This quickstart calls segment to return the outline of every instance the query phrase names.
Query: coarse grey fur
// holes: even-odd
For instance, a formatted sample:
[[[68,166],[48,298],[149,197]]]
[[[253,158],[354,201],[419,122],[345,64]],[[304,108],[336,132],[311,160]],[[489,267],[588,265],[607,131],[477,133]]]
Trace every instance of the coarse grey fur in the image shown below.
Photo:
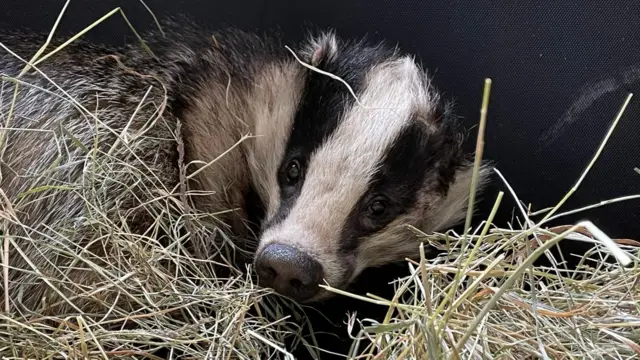
[[[2,33],[0,40],[15,55],[0,49],[0,68],[3,78],[0,109],[2,128],[1,190],[4,232],[10,239],[9,293],[13,308],[54,313],[99,311],[100,303],[61,301],[75,293],[90,291],[101,275],[86,269],[77,269],[79,262],[68,254],[93,254],[94,261],[119,261],[107,244],[118,237],[104,229],[118,229],[141,242],[154,240],[154,218],[174,202],[179,209],[187,207],[180,189],[180,144],[184,144],[185,175],[189,177],[190,203],[201,213],[214,214],[209,218],[239,242],[252,239],[245,200],[252,188],[264,206],[267,220],[274,216],[279,204],[277,175],[308,72],[276,39],[232,30],[221,31],[212,36],[181,27],[180,33],[170,27],[166,39],[156,33],[143,35],[157,59],[136,43],[119,49],[76,41],[21,76],[14,107],[14,82],[8,79],[17,76],[25,65],[16,55],[28,61],[46,37],[17,33]],[[418,247],[409,243],[399,244],[404,223],[412,223],[427,231],[441,230],[464,218],[471,168],[462,161],[457,165],[455,181],[447,185],[447,197],[425,188],[417,204],[425,208],[411,212],[365,242],[349,274],[340,274],[336,238],[328,238],[309,244],[299,239],[296,243],[321,260],[327,278],[344,288],[367,266],[376,266],[414,255]],[[402,115],[419,112],[431,131],[437,133],[439,126],[430,115],[439,97],[430,87],[423,89],[423,75],[410,57],[398,57],[375,70],[368,81],[378,87],[358,94],[375,107],[385,82],[396,89],[398,97],[385,99],[380,106],[403,106],[409,86],[427,101],[424,108],[401,108]],[[288,224],[292,221],[312,222],[309,211],[318,204],[334,208],[320,186],[303,191],[307,209],[295,207],[290,218],[266,230],[267,237],[259,241],[259,248],[303,224]],[[328,33],[316,36],[294,49],[304,62],[315,64],[319,57],[338,57],[335,35]],[[361,131],[366,110],[341,109],[354,118],[353,127],[336,131],[336,139]],[[305,230],[332,236],[341,224],[316,222]],[[358,150],[340,145],[324,150],[329,158],[340,158],[347,151]],[[313,171],[326,171],[321,167],[332,162],[321,157]],[[400,120],[387,131],[398,131],[407,120]],[[55,244],[57,249],[35,245],[30,239],[38,239],[40,244]],[[368,176],[372,166],[352,176]],[[349,195],[351,184],[345,179],[343,192]],[[344,211],[337,211],[329,221],[336,222]],[[379,128],[370,135],[381,136],[386,132]],[[361,182],[354,191],[362,192],[366,182]],[[373,139],[389,145],[394,139]],[[87,206],[89,197],[99,208]],[[459,157],[457,147],[451,156]],[[55,48],[59,40],[47,48]]]

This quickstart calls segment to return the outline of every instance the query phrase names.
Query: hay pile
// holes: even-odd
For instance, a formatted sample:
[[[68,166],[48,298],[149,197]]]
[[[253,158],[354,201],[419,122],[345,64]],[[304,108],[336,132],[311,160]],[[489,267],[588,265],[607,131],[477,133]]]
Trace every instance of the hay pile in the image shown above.
[[[545,223],[575,211],[560,213],[559,208],[579,185],[582,179],[556,207],[533,214],[519,207],[523,223],[519,229],[500,229],[490,223],[504,194],[499,194],[490,218],[465,234],[415,234],[429,245],[445,250],[445,254],[435,259],[406,262],[412,275],[397,281],[394,299],[382,299],[373,295],[360,299],[389,308],[383,323],[371,323],[355,318],[351,320],[353,341],[351,355],[364,354],[358,359],[445,359],[607,358],[630,359],[640,356],[640,271],[638,267],[640,242],[621,238],[616,245],[589,222],[574,226],[546,228]],[[154,209],[160,227],[178,235],[180,229],[189,228],[189,236],[175,236],[168,246],[162,246],[150,238],[135,237],[123,229],[102,229],[110,234],[111,255],[119,261],[100,268],[102,282],[66,300],[72,303],[87,298],[126,298],[135,305],[135,311],[121,307],[121,302],[103,303],[104,312],[96,314],[59,314],[54,317],[18,313],[11,309],[10,300],[2,293],[4,311],[0,314],[0,355],[7,359],[38,358],[161,358],[157,350],[166,349],[164,356],[198,359],[237,359],[292,358],[284,347],[285,338],[294,337],[316,354],[311,340],[299,337],[302,328],[307,326],[301,311],[295,309],[297,316],[285,318],[285,307],[293,305],[266,297],[269,291],[255,287],[250,278],[231,262],[209,261],[187,251],[189,241],[205,243],[212,231],[199,222],[199,214],[187,210],[179,198],[162,194],[165,200]],[[596,246],[579,268],[562,272],[562,265],[547,268],[527,266],[540,256],[550,256],[549,249],[565,237],[594,242]],[[123,165],[110,157],[103,156],[99,173],[86,173],[87,178],[108,180],[106,169],[122,169]],[[3,202],[0,213],[2,222],[15,221],[9,204]],[[79,250],[76,255],[86,267],[96,266],[97,261]],[[232,244],[223,242],[215,251],[224,258],[234,251]],[[15,245],[10,237],[3,237],[3,264],[7,262],[9,248]],[[100,209],[104,200],[98,196],[86,196],[87,205]],[[487,85],[480,130],[481,139],[486,119]],[[133,176],[148,176],[143,169],[127,167]],[[222,267],[232,270],[224,278],[214,269]],[[356,296],[328,287],[340,296]],[[483,144],[479,141],[477,161],[481,158]],[[54,284],[61,287],[73,285],[58,281]],[[640,197],[631,196],[611,201],[621,201]],[[585,176],[597,158],[599,151],[585,172]],[[3,280],[11,269],[4,266]],[[625,267],[618,264],[627,260],[630,264]],[[162,193],[161,186],[150,191]],[[622,115],[622,109],[612,129]]]
[[[584,359],[634,359],[640,356],[640,282],[640,273],[636,267],[624,269],[617,265],[605,265],[602,259],[602,248],[590,257],[595,262],[590,265],[585,264],[573,272],[559,276],[555,268],[532,267],[523,272],[527,257],[522,232],[494,229],[488,235],[468,237],[473,246],[463,247],[460,240],[448,239],[456,242],[450,250],[452,255],[462,261],[444,257],[431,261],[410,262],[412,275],[397,281],[397,293],[391,301],[375,298],[362,301],[375,301],[390,308],[383,323],[363,323],[353,348],[354,353],[363,351],[370,355],[364,359]],[[566,226],[533,233],[539,240],[549,243],[568,235],[572,227]],[[632,240],[621,239],[622,248],[639,255],[640,243]],[[448,236],[443,234],[424,236],[427,241],[439,244]],[[541,255],[543,247],[538,247],[532,256]],[[571,234],[573,238],[579,238],[581,231]],[[532,238],[527,243],[534,246],[536,240]],[[500,255],[503,251],[511,252],[509,256]],[[530,284],[538,285],[531,292]]]

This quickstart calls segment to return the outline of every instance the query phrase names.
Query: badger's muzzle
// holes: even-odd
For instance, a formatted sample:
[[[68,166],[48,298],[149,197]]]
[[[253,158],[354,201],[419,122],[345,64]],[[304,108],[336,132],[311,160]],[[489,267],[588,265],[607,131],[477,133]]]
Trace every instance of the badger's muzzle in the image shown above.
[[[299,302],[303,302],[311,298],[318,293],[320,289],[318,286],[323,277],[323,269],[320,263],[307,254],[291,246],[287,245],[274,243],[265,247],[256,258],[256,271],[263,286],[272,288],[277,292],[294,300]]]

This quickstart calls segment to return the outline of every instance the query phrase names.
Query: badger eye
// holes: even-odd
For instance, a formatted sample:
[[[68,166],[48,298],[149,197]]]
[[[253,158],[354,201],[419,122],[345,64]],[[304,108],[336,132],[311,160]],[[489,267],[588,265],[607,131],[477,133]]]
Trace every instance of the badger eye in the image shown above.
[[[380,216],[384,215],[387,209],[387,205],[385,201],[380,199],[377,199],[372,202],[369,206],[369,210],[370,214],[377,217]]]
[[[298,180],[301,174],[301,169],[300,164],[297,160],[293,159],[288,165],[286,171],[286,176],[287,182],[291,185],[295,184]]]

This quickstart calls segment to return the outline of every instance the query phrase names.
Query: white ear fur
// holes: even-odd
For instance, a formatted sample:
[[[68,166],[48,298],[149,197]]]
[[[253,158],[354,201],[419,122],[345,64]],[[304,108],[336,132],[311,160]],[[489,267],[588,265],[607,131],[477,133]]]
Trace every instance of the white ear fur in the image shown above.
[[[472,181],[473,168],[473,164],[469,164],[457,171],[454,183],[450,187],[446,197],[442,201],[434,210],[428,220],[428,231],[445,231],[461,222],[466,217]],[[476,195],[480,194],[488,182],[488,177],[492,167],[487,163],[480,166],[478,177],[478,185],[476,191]]]
[[[338,43],[337,38],[334,32],[327,32],[321,34],[321,35],[310,40],[310,47],[307,51],[308,56],[310,56],[310,64],[315,67],[319,64],[324,60],[332,60],[336,55],[338,51]]]

